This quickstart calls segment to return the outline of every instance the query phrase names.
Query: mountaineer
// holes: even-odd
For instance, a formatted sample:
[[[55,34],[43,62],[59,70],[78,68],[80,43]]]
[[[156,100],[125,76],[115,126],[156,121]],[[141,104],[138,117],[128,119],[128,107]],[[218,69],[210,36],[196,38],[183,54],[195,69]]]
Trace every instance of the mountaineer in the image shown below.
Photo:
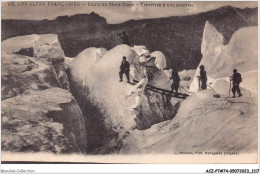
[[[125,44],[129,46],[131,46],[129,39],[125,31],[123,31],[123,32],[118,34],[118,35],[122,40],[124,45]]]
[[[206,85],[207,81],[207,77],[204,65],[201,65],[200,68],[200,79],[202,83],[201,88],[203,90],[207,89],[207,83]]]
[[[129,74],[130,69],[130,65],[128,61],[127,61],[125,56],[123,56],[123,59],[120,66],[120,70],[119,74],[120,80],[119,82],[122,82],[123,80],[123,74],[125,74],[127,78],[127,83],[130,83]]]
[[[179,86],[180,80],[180,78],[177,71],[174,69],[170,69],[171,73],[171,79],[173,79],[173,82],[171,86],[171,90],[173,93],[174,89],[177,95],[178,93]]]
[[[242,79],[241,74],[237,72],[237,69],[234,69],[233,71],[233,75],[230,80],[233,82],[233,89],[232,87],[233,97],[231,98],[235,98],[236,96],[235,94],[236,92],[237,91],[239,95],[238,96],[239,97],[243,96],[242,95],[240,91],[239,85],[242,81]]]

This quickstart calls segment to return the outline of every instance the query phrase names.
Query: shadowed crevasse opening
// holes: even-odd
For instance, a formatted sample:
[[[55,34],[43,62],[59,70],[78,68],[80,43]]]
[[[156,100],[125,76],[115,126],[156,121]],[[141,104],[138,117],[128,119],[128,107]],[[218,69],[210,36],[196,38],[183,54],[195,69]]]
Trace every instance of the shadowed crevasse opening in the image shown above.
[[[107,153],[112,153],[120,150],[121,145],[124,136],[120,135],[124,132],[119,132],[119,128],[113,126],[105,112],[99,104],[91,98],[91,95],[87,87],[83,88],[80,84],[74,82],[71,75],[69,69],[67,72],[70,83],[70,87],[72,95],[74,96],[83,114],[86,128],[87,135],[86,139],[86,147],[85,149],[86,153],[98,154],[104,151]],[[153,125],[164,121],[173,119],[177,112],[180,106],[180,101],[178,101],[174,104],[170,103],[168,98],[159,94],[155,94],[148,90],[145,94],[144,100],[141,105],[141,110],[135,120],[136,122],[136,129],[141,130],[149,129]],[[144,108],[144,105],[149,106],[149,107]],[[110,150],[106,151],[108,147]],[[159,112],[157,111],[159,107]]]
[[[86,153],[90,153],[94,151],[94,150],[103,146],[109,142],[112,139],[118,135],[113,131],[111,127],[107,127],[106,121],[107,121],[101,112],[99,107],[89,96],[89,92],[87,88],[82,89],[80,86],[75,83],[70,83],[70,87],[72,95],[73,95],[78,103],[78,104],[82,111],[84,118],[86,129],[87,135],[87,139],[86,148],[85,146]],[[68,75],[70,82],[74,80],[72,79],[71,78],[70,71],[68,69]]]
[[[32,47],[28,48],[22,48],[18,51],[13,54],[15,54],[27,56],[32,57],[34,57],[34,51]]]
[[[141,109],[139,115],[137,115],[136,122],[136,128],[139,130],[143,130],[148,129],[153,125],[165,121],[173,119],[177,113],[178,110],[180,106],[181,100],[177,100],[173,103],[170,102],[171,98],[170,96],[158,94],[155,93],[150,91],[145,91],[145,99],[147,103],[150,106],[149,109],[150,110],[142,109],[144,101],[141,105]]]

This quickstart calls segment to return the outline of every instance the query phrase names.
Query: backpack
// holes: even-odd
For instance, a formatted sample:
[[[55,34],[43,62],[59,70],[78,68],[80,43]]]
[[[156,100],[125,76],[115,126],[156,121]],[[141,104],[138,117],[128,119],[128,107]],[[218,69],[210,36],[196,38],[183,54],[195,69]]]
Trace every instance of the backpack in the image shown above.
[[[242,78],[240,73],[238,76],[238,80],[237,78],[239,84],[242,82]]]

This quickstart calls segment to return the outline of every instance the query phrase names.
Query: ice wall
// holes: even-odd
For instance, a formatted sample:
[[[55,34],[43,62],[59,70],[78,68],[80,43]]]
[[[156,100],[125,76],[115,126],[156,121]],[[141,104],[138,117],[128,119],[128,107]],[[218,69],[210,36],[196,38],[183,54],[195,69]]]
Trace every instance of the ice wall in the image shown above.
[[[258,45],[257,40],[257,27],[248,27],[239,29],[238,31],[234,33],[228,45],[223,45],[223,35],[216,30],[213,25],[212,25],[207,21],[204,29],[201,50],[203,57],[197,69],[190,87],[190,92],[197,92],[199,88],[198,80],[197,76],[199,76],[200,69],[199,68],[200,65],[204,65],[207,72],[208,80],[208,84],[213,82],[217,79],[223,78],[227,80],[229,76],[233,75],[233,69],[237,69],[242,75],[243,81],[241,86],[246,86],[248,80],[253,81],[249,78],[254,78],[256,82],[255,85],[257,85],[257,77],[253,76],[248,78],[243,78],[243,74],[252,71],[257,71],[258,58],[257,49]]]
[[[69,87],[69,82],[65,70],[64,59],[64,55],[56,35],[52,34],[44,35],[29,35],[11,38],[2,42],[1,67],[1,77],[2,81],[1,86],[1,100],[2,132],[1,147],[3,151],[24,152],[65,153],[84,153],[86,149],[86,128],[82,112],[75,99],[70,92]]]
[[[58,40],[58,38],[56,34],[45,34],[41,35],[31,34],[33,35],[20,36],[8,39],[2,42],[2,48],[6,53],[11,54],[15,53],[39,58],[65,58],[64,53]]]
[[[170,89],[170,82],[168,77],[162,70],[157,68],[157,66],[164,68],[166,64],[165,56],[160,52],[151,53],[146,49],[142,48],[145,46],[135,46],[134,48],[124,45],[119,45],[108,51],[103,57],[96,61],[96,48],[90,48],[85,50],[70,63],[71,84],[75,87],[77,87],[77,91],[84,99],[94,101],[106,118],[106,121],[111,125],[124,127],[126,129],[130,129],[134,127],[136,123],[135,119],[138,114],[125,109],[130,107],[137,103],[135,99],[136,95],[129,95],[129,91],[135,91],[134,86],[125,82],[127,77],[123,76],[124,82],[119,82],[119,69],[123,56],[126,56],[130,64],[131,74],[130,80],[133,81],[133,79],[140,81],[145,78],[148,73],[150,77],[148,84],[167,89]],[[163,103],[164,101],[160,95],[155,94],[151,94],[147,97],[143,93],[141,97],[141,102],[143,113],[142,117],[146,119],[147,125],[145,126],[150,126],[156,122],[166,119]],[[147,61],[153,61],[149,70],[149,72],[145,72],[143,63],[139,63],[139,55],[148,54],[155,56],[154,60],[147,59]],[[150,106],[158,109],[151,110]],[[157,105],[156,100],[161,104]],[[150,118],[148,120],[148,114]],[[151,118],[153,114],[153,118]]]

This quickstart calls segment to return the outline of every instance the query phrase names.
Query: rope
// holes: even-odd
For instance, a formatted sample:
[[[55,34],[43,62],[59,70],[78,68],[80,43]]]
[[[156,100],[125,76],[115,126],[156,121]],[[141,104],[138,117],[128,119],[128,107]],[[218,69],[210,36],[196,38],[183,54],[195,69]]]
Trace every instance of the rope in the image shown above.
[[[229,99],[227,98],[233,98],[231,97],[230,97],[231,87],[231,82],[230,80],[229,91],[227,93],[223,94],[224,96],[228,94],[230,95],[227,97],[225,97],[225,100]],[[217,93],[214,88],[209,85],[206,86],[210,87],[213,91],[214,89],[214,93],[219,95],[221,95]]]
[[[131,76],[130,72],[129,74],[133,81],[136,80]]]
[[[180,85],[181,88],[185,90],[183,91],[186,91],[188,93],[195,93],[193,92],[187,91],[184,87]]]
[[[207,84],[207,86],[211,88],[214,92],[216,94],[217,94],[214,88]]]

